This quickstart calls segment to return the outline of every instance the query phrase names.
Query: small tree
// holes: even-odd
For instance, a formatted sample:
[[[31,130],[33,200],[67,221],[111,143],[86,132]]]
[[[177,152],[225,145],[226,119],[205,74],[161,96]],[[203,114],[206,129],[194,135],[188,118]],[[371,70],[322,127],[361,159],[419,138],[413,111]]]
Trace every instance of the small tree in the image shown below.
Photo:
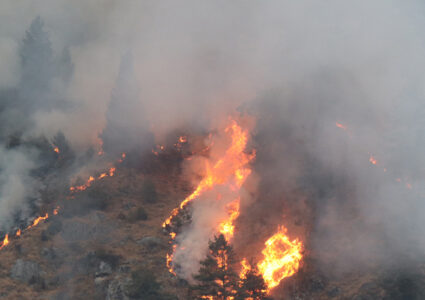
[[[209,246],[209,253],[206,259],[201,262],[201,267],[198,274],[193,277],[200,283],[192,288],[194,289],[196,295],[196,299],[204,299],[208,296],[218,300],[226,300],[231,299],[235,296],[236,292],[238,278],[232,267],[234,263],[234,255],[232,247],[228,243],[222,234],[214,238],[214,241],[210,241]]]
[[[267,297],[267,287],[265,283],[263,278],[256,268],[251,268],[240,281],[239,286],[235,300],[243,300],[247,299],[256,300],[270,300],[273,298]]]

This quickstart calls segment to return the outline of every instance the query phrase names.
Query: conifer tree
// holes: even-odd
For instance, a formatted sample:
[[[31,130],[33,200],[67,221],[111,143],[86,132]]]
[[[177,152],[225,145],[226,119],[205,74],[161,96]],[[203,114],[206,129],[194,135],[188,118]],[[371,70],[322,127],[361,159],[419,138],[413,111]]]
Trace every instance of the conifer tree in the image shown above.
[[[48,33],[44,29],[44,23],[40,17],[38,16],[31,24],[25,35],[20,48],[20,52],[22,71],[20,90],[24,97],[29,97],[33,98],[42,95],[48,88],[49,83],[53,75],[53,53]]]
[[[200,283],[193,287],[196,296],[195,299],[204,299],[208,296],[218,300],[226,300],[231,299],[236,295],[236,291],[238,284],[238,278],[232,267],[234,263],[234,255],[232,247],[228,243],[222,234],[214,238],[214,241],[210,241],[209,246],[209,252],[206,259],[201,262],[201,266],[198,274],[193,277]]]
[[[263,278],[256,268],[251,268],[240,281],[235,300],[243,300],[247,299],[254,300],[270,300],[273,299],[267,296],[267,287],[265,283]]]

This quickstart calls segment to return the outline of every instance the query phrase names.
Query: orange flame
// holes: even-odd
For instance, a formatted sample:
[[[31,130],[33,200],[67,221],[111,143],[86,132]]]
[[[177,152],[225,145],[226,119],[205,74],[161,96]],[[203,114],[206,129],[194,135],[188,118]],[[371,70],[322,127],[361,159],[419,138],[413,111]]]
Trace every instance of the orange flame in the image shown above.
[[[53,211],[53,215],[57,215],[59,211],[60,207],[58,205]]]
[[[53,151],[54,149],[54,153],[55,152],[59,154],[60,152],[59,148],[58,147],[54,147]]]
[[[37,218],[32,222],[34,223],[26,228],[28,229],[32,228],[36,226],[40,223],[40,221],[48,219],[49,216],[47,212],[45,215],[46,216],[41,216]]]
[[[277,232],[265,242],[265,248],[262,250],[263,258],[257,265],[259,271],[262,275],[265,282],[269,290],[279,285],[281,280],[294,274],[298,271],[302,257],[303,244],[297,239],[290,241],[288,236],[286,235],[287,229],[281,225]]]
[[[186,205],[199,196],[205,191],[210,189],[217,184],[222,184],[227,181],[233,176],[239,187],[250,173],[243,167],[250,162],[255,157],[255,153],[251,154],[247,154],[243,152],[246,146],[248,139],[248,131],[244,130],[233,120],[232,120],[230,125],[224,130],[227,132],[232,131],[232,141],[231,145],[227,150],[223,158],[217,161],[212,168],[207,162],[206,167],[206,175],[198,185],[194,192],[181,202],[178,208],[175,208],[163,224],[163,228],[170,224],[172,219],[178,214],[180,210],[184,209]]]
[[[370,161],[373,165],[377,165],[377,160],[371,155],[370,154],[369,163]]]
[[[44,216],[41,216],[35,219],[32,224],[23,230],[19,229],[17,231],[15,234],[16,238],[17,237],[21,236],[22,232],[30,229],[36,226],[42,221],[48,219],[49,216],[47,212]],[[85,185],[77,186],[70,187],[70,191],[80,191],[84,190],[91,185],[91,183],[96,180],[93,176],[90,176]],[[115,172],[116,168],[115,167],[111,167],[108,174],[104,173],[100,174],[98,178],[97,179],[101,179],[107,176],[113,176]],[[9,234],[6,234],[1,246],[0,245],[0,250],[4,248],[5,246],[9,244]],[[60,207],[58,205],[53,211],[53,215],[57,215],[59,211]],[[126,153],[122,153],[121,157],[122,158],[117,161],[121,163],[124,158],[126,157]]]
[[[242,279],[246,278],[247,273],[251,270],[251,266],[248,263],[246,258],[242,258],[244,259],[241,262],[241,266],[242,268],[239,274],[239,277]]]
[[[336,126],[339,128],[344,129],[342,130],[347,130],[347,126],[344,125],[340,123],[336,122]]]
[[[231,120],[229,125],[225,128],[224,132],[230,134],[231,138],[231,144],[222,157],[211,166],[207,161],[205,167],[206,174],[193,192],[181,202],[179,206],[172,211],[170,216],[164,221],[163,226],[165,229],[171,223],[174,217],[192,201],[202,195],[205,191],[210,190],[217,185],[227,184],[229,188],[234,189],[240,188],[251,172],[246,166],[255,156],[255,152],[250,154],[244,152],[247,144],[249,135],[248,131],[241,128],[235,120]],[[234,227],[233,223],[239,214],[239,205],[240,199],[238,198],[229,204],[227,208],[228,210],[229,218],[221,222],[218,226],[217,231],[222,232],[226,239],[230,239],[233,235]],[[172,265],[173,255],[176,249],[176,245],[173,245],[172,254],[167,254],[167,266],[171,273],[175,274]],[[170,232],[170,237],[172,241],[176,236],[176,232]]]
[[[219,226],[219,232],[224,235],[225,239],[228,241],[230,241],[234,234],[234,221],[238,218],[239,214],[240,202],[240,198],[237,198],[237,199],[227,205],[228,213],[229,217],[225,220],[220,223]]]
[[[9,238],[8,234],[6,234],[1,246],[0,245],[0,250],[2,249],[9,244],[9,239],[7,238]]]

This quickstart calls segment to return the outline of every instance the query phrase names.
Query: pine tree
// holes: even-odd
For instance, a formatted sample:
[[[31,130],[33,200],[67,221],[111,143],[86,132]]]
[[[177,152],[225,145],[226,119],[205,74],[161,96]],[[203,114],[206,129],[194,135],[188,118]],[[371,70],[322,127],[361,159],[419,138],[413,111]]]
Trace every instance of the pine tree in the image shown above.
[[[267,296],[267,287],[265,283],[263,278],[256,268],[251,268],[240,281],[239,286],[235,300],[243,300],[247,299],[254,300],[270,300],[273,299]]]
[[[119,72],[114,89],[113,89],[110,102],[106,116],[106,126],[100,136],[103,141],[103,147],[104,151],[115,156],[119,155],[123,152],[127,153],[127,161],[131,160],[132,151],[139,154],[144,150],[153,146],[153,137],[148,131],[148,124],[141,109],[139,87],[134,71],[132,53],[128,53],[122,57]]]
[[[204,299],[208,296],[218,300],[228,300],[235,296],[238,280],[238,278],[232,267],[234,263],[234,255],[232,247],[228,243],[222,234],[214,238],[214,241],[210,241],[209,246],[209,253],[206,259],[201,262],[201,267],[198,274],[193,277],[200,283],[193,288],[197,299]]]
[[[46,91],[53,76],[53,53],[48,33],[44,29],[44,23],[40,17],[38,16],[31,24],[27,31],[19,50],[21,59],[22,73],[20,87],[21,92],[25,98],[41,96]]]

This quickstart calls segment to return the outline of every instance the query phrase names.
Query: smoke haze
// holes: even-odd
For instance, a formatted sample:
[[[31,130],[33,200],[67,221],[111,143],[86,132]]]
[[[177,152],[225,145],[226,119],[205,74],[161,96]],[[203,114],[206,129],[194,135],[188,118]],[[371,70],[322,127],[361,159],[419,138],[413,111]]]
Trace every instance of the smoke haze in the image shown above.
[[[334,265],[336,271],[347,271],[372,262],[387,265],[399,252],[416,259],[423,258],[425,248],[424,189],[421,185],[425,176],[423,149],[425,145],[425,84],[424,4],[419,1],[402,2],[396,1],[268,1],[183,1],[23,1],[3,0],[0,5],[0,120],[2,128],[0,134],[0,225],[12,226],[9,216],[19,212],[28,213],[36,191],[30,173],[41,162],[37,152],[12,147],[10,137],[16,135],[27,141],[43,136],[50,142],[61,131],[73,149],[81,152],[98,147],[99,136],[107,126],[107,121],[118,123],[123,132],[133,136],[121,144],[124,148],[150,144],[150,131],[159,140],[173,129],[185,126],[212,130],[237,109],[249,112],[259,119],[251,141],[259,153],[254,168],[259,178],[258,187],[242,205],[241,232],[235,239],[236,248],[260,232],[275,230],[278,220],[297,233],[299,224],[311,229],[311,233],[303,233],[315,255],[326,265]],[[25,48],[26,33],[39,17],[48,38],[40,48]],[[113,101],[122,101],[116,90],[130,93],[124,108],[116,108]],[[43,60],[28,59],[40,49],[52,53]],[[194,207],[194,217],[205,220],[205,206]],[[206,232],[192,232],[191,242]],[[369,160],[372,155],[378,162],[374,165]],[[254,227],[245,224],[258,219]],[[186,277],[194,270],[188,265]],[[10,100],[18,94],[20,102]]]

